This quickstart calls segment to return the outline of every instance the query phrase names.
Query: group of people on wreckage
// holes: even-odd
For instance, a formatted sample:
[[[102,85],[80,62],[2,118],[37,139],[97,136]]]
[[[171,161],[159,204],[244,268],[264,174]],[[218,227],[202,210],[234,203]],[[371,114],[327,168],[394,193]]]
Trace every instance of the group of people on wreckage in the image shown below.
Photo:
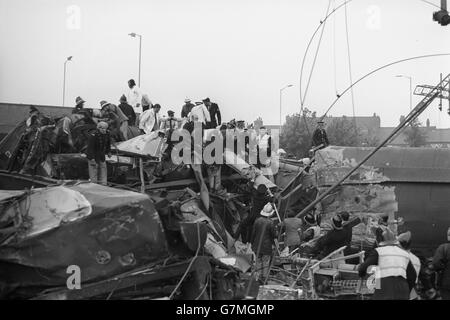
[[[192,104],[190,100],[186,99],[181,111],[181,118],[175,118],[173,110],[169,110],[166,117],[159,117],[161,106],[150,101],[147,95],[142,95],[134,81],[130,80],[128,84],[130,89],[128,96],[122,95],[119,106],[104,101],[100,102],[101,110],[90,111],[84,108],[85,101],[79,96],[76,100],[76,105],[71,115],[60,119],[55,123],[41,114],[33,106],[26,122],[27,129],[20,143],[30,146],[22,153],[23,165],[22,173],[29,170],[42,159],[30,157],[32,154],[48,152],[48,144],[32,144],[33,140],[44,138],[49,129],[56,133],[56,146],[60,152],[64,149],[85,152],[89,162],[90,181],[106,184],[107,176],[105,156],[111,153],[111,142],[127,140],[135,136],[161,130],[169,135],[174,129],[183,128],[192,133],[194,122],[201,122],[203,128],[233,129],[246,130],[243,121],[222,123],[219,106],[208,99]],[[277,240],[280,234],[284,235],[283,239],[284,247],[290,253],[317,259],[321,259],[338,249],[345,246],[344,255],[355,253],[351,246],[353,227],[361,223],[361,219],[346,212],[336,213],[329,221],[330,231],[321,230],[321,216],[316,209],[301,217],[285,217],[282,222],[276,210],[275,199],[265,184],[259,184],[257,188],[251,187],[251,210],[240,223],[234,235],[235,239],[250,244],[256,256],[255,270],[259,280],[267,279],[275,252],[279,249]],[[372,251],[367,252],[364,262],[357,267],[361,277],[367,276],[369,266],[378,265],[380,284],[375,290],[374,299],[417,299],[416,287],[421,270],[421,260],[411,252],[411,232],[405,232],[396,237],[390,227],[387,217],[381,217],[376,232],[376,242]],[[450,227],[447,234],[449,243],[440,246],[437,250],[432,263],[435,270],[441,271],[441,299],[450,299]],[[319,121],[318,126],[313,135],[312,150],[317,150],[329,145],[323,121]],[[269,156],[271,143],[267,141],[270,137],[264,127],[261,127],[258,142],[265,141],[263,149]],[[81,121],[83,127],[94,129],[83,135],[83,131],[79,130],[77,138],[73,131]],[[304,163],[309,167],[313,161],[313,155],[310,160]],[[432,291],[431,286],[427,294]]]
[[[42,162],[47,153],[85,153],[88,160],[89,175],[92,182],[107,185],[107,176],[106,157],[111,155],[111,145],[121,141],[125,141],[142,134],[149,134],[156,131],[165,136],[168,146],[164,155],[167,159],[173,146],[171,139],[172,132],[177,129],[185,129],[192,134],[196,123],[200,125],[202,132],[206,129],[219,129],[222,134],[227,130],[245,131],[254,125],[246,126],[243,120],[238,121],[234,119],[227,123],[222,123],[220,108],[208,98],[194,104],[187,97],[181,109],[181,117],[175,117],[175,112],[171,110],[167,111],[167,116],[160,116],[161,107],[158,103],[153,104],[147,94],[143,94],[132,78],[128,82],[129,92],[121,96],[118,105],[102,100],[100,104],[100,109],[85,108],[85,100],[79,96],[75,99],[75,106],[72,110],[72,114],[55,120],[44,116],[35,107],[31,107],[29,117],[26,122],[27,128],[22,140],[21,168],[21,172],[33,174],[38,164]],[[257,141],[255,153],[265,152],[269,158],[272,153],[271,146],[271,138],[265,127],[261,127],[259,136],[253,138]],[[246,137],[246,150],[248,158],[250,141]],[[260,163],[258,155],[258,167],[267,165]]]

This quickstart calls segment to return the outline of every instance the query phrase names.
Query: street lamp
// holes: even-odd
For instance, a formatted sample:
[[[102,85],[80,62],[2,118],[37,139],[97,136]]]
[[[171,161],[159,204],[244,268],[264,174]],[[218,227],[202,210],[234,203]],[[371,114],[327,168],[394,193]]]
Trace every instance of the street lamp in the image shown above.
[[[138,38],[139,36],[139,72],[138,81],[138,85],[140,88],[141,71],[141,53],[142,37],[141,35],[134,33],[129,33],[128,35],[134,38],[137,36]]]
[[[285,91],[285,89],[293,86],[294,85],[290,84],[280,89],[280,114],[279,119],[280,131],[281,133],[282,121],[282,93],[284,89]]]
[[[64,63],[64,70],[63,87],[63,101],[62,105],[65,106],[65,90],[66,74],[66,66],[67,62],[72,60],[72,56],[71,56],[67,57],[67,58]]]
[[[412,110],[412,77],[403,75],[396,75],[396,77],[399,77],[408,78],[410,83],[410,110]]]

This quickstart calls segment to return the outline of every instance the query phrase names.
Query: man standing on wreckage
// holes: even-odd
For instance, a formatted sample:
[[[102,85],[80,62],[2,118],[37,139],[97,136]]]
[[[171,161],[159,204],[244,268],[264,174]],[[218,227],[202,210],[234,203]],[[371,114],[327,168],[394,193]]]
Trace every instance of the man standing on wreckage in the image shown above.
[[[99,183],[103,185],[107,185],[107,169],[105,155],[111,156],[111,141],[110,136],[108,130],[108,124],[102,121],[97,124],[97,128],[95,132],[89,136],[87,148],[86,152],[86,156],[88,160],[88,165],[90,181],[94,183]]]

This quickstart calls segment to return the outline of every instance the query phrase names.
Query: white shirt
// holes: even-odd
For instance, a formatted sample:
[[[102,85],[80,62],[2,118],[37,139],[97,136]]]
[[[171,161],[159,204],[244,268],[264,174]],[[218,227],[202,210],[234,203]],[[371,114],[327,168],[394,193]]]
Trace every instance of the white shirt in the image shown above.
[[[209,112],[204,104],[200,104],[192,108],[191,113],[189,114],[198,116],[198,121],[202,122],[205,124],[211,121],[211,118]]]
[[[140,89],[137,85],[130,89],[127,96],[127,103],[132,106],[135,112],[140,113],[142,112],[141,106],[142,102],[142,94]],[[137,104],[139,104],[139,107],[137,107]]]
[[[139,128],[143,130],[147,134],[152,132],[158,130],[160,126],[160,122],[159,115],[155,113],[155,109],[153,108],[145,111],[141,114],[139,124]],[[156,122],[156,130],[152,130],[155,128],[155,120]]]

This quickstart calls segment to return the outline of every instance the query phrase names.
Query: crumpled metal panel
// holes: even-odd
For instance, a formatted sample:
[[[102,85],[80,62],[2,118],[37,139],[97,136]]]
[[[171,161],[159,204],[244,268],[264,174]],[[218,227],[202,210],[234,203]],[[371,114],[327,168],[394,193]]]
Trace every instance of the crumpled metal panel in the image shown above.
[[[163,138],[159,137],[158,130],[149,134],[141,135],[125,141],[117,143],[114,148],[123,153],[135,155],[157,157],[161,157],[162,151],[163,142]]]
[[[133,192],[106,187],[90,183],[82,183],[77,185],[65,187],[83,195],[91,206],[92,212],[88,215],[74,221],[63,223],[38,235],[22,238],[18,238],[0,247],[0,282],[14,286],[26,287],[31,286],[65,286],[68,275],[66,272],[69,265],[76,265],[81,268],[81,283],[100,280],[148,263],[163,259],[169,255],[163,227],[158,214],[148,196]]]

